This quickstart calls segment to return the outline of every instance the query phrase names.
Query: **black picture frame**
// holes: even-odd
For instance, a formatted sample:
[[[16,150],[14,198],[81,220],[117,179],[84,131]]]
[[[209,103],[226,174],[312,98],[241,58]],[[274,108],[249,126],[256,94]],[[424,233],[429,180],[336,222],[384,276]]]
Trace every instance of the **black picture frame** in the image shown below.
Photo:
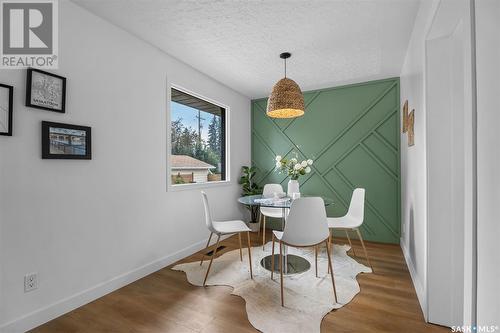
[[[4,103],[0,103],[1,108],[0,112],[6,112],[8,117],[7,124],[7,131],[5,132],[0,132],[0,135],[5,136],[12,136],[13,126],[13,91],[14,87],[9,85],[4,84],[0,84],[0,89],[7,89],[8,91],[8,99],[9,99],[7,103],[7,110],[3,110],[3,106],[1,105]]]
[[[25,106],[50,111],[62,113],[65,113],[66,99],[66,78],[58,75],[37,69],[31,68],[27,68],[26,91],[26,101]],[[33,104],[32,100],[33,92],[32,93],[33,85],[32,87],[33,81],[33,74],[36,73],[58,79],[62,81],[62,86],[60,108],[45,106],[37,104]],[[46,103],[50,103],[48,100]]]
[[[91,127],[61,123],[42,121],[42,128],[41,132],[42,138],[42,159],[69,159],[90,160],[92,159],[91,144]],[[76,145],[66,142],[66,140],[73,141],[74,136],[75,138],[82,137],[77,135],[71,135],[69,131],[63,131],[68,130],[85,131],[85,148],[84,154],[74,153],[70,153],[83,148],[76,146],[83,146],[81,145]],[[63,137],[60,141],[55,144],[53,143],[57,140],[51,140],[50,135],[51,133],[50,128],[61,129],[59,133]],[[51,144],[59,150],[68,150],[68,153],[51,153]],[[64,136],[70,136],[73,138],[64,138]],[[57,135],[58,133],[53,131],[52,134]]]

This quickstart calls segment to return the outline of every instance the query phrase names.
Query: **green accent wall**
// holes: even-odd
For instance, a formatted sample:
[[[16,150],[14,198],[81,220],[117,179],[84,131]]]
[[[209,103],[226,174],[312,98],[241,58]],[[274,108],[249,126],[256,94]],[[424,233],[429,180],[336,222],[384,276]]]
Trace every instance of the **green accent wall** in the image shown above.
[[[252,100],[252,163],[257,169],[257,181],[262,185],[269,183],[281,183],[285,190],[289,179],[275,171],[275,155],[291,157],[297,152],[300,159],[310,158],[314,160],[312,172],[299,180],[302,193],[327,197],[333,200],[334,204],[327,207],[328,216],[343,216],[347,211],[353,189],[357,187],[366,187],[365,220],[361,231],[367,240],[390,243],[399,243],[400,235],[400,115],[399,77],[313,91],[304,92],[306,111],[303,117],[292,119],[273,119],[266,116],[267,98]]]

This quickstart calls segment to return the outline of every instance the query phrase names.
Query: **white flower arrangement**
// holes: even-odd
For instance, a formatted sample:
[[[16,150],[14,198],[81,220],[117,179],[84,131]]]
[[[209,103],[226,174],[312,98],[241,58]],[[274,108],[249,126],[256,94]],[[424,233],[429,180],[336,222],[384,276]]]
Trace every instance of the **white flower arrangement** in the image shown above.
[[[286,173],[292,180],[296,180],[302,175],[308,174],[312,171],[310,166],[314,163],[312,159],[302,160],[304,161],[299,162],[297,158],[293,157],[288,160],[279,155],[277,155],[275,159],[276,163],[276,169],[280,172]]]

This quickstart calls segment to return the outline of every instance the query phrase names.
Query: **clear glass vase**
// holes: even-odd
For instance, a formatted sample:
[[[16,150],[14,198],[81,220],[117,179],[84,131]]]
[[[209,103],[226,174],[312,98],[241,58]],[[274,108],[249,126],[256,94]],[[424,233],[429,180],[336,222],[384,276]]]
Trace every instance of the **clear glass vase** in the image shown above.
[[[293,197],[293,193],[300,193],[299,183],[298,180],[296,180],[290,179],[288,183],[287,192],[288,197]]]

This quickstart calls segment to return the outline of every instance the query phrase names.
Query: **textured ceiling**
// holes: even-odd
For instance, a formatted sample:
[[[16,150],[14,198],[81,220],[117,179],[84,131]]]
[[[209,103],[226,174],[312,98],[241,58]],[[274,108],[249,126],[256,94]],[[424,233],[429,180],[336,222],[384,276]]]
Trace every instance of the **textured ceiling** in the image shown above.
[[[72,0],[83,7],[128,31],[248,97],[262,97],[268,95],[274,83],[283,76],[283,65],[279,55],[283,51],[291,52],[292,56],[288,61],[287,75],[296,81],[303,90],[307,90],[372,79],[399,76],[419,4],[418,0],[279,0],[272,1],[188,0],[179,1],[166,0]]]

